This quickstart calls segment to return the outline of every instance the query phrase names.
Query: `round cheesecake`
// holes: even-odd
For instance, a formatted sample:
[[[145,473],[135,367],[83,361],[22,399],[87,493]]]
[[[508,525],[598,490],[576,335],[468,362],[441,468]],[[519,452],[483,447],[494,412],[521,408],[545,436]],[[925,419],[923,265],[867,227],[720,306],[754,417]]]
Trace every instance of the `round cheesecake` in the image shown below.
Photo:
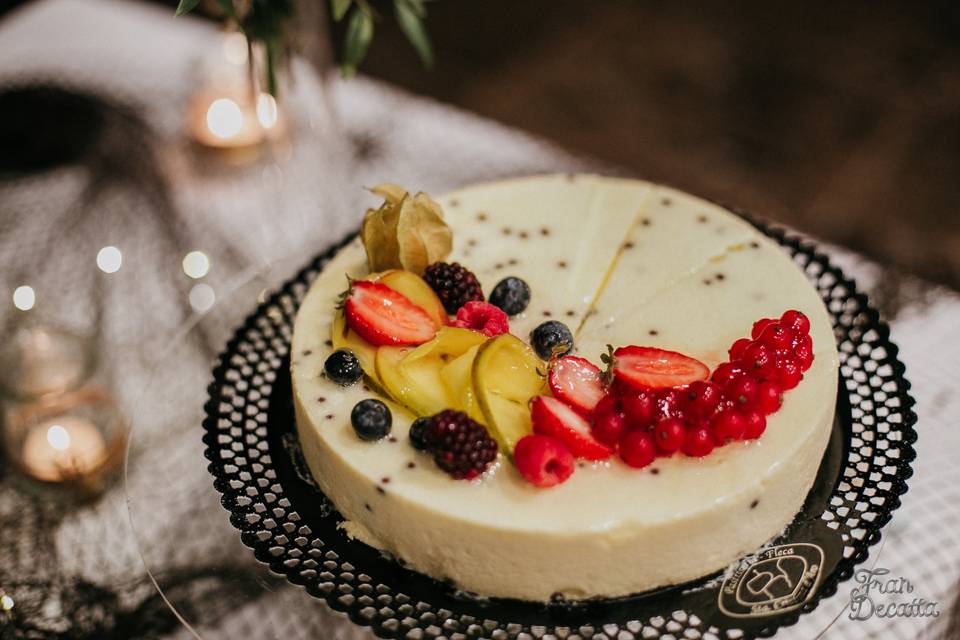
[[[480,595],[538,601],[619,596],[684,582],[718,571],[778,535],[800,509],[816,475],[833,424],[839,362],[829,317],[817,292],[787,254],[741,218],[720,207],[669,188],[640,181],[584,175],[550,175],[470,186],[438,198],[455,239],[449,259],[470,267],[487,293],[506,275],[524,279],[533,293],[526,311],[510,319],[510,332],[524,340],[544,319],[561,319],[575,335],[574,353],[598,363],[608,344],[652,346],[688,354],[712,368],[727,359],[727,350],[736,339],[749,335],[753,321],[797,308],[809,317],[815,358],[799,385],[785,394],[782,409],[768,416],[766,432],[756,440],[729,443],[700,459],[679,454],[658,458],[645,469],[632,469],[615,456],[603,462],[581,462],[565,483],[546,489],[529,484],[502,451],[495,466],[476,481],[454,480],[408,442],[409,427],[417,417],[364,382],[342,387],[323,376],[338,296],[346,286],[345,275],[363,279],[370,271],[359,239],[344,247],[317,277],[298,312],[290,354],[298,433],[306,460],[317,483],[343,516],[345,533],[401,560],[414,569]],[[374,443],[359,439],[350,422],[354,404],[370,397],[386,401],[393,415],[391,437]]]

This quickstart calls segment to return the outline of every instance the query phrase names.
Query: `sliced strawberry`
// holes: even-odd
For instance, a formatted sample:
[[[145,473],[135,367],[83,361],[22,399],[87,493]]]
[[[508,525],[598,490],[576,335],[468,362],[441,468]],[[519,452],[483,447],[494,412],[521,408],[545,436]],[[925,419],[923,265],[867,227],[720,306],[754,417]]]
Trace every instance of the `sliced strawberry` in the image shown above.
[[[708,379],[710,373],[708,367],[698,360],[676,352],[650,347],[628,346],[617,349],[614,353],[614,374],[616,379],[636,389],[673,387],[685,385],[695,381]]]
[[[428,313],[400,293],[381,283],[368,281],[355,281],[346,297],[344,311],[348,326],[367,342],[373,345],[418,345],[433,338],[437,330],[435,323]]]
[[[549,377],[549,386],[554,396],[562,400],[574,408],[586,414],[590,414],[604,395],[600,369],[584,358],[572,356],[566,356],[557,360],[550,370]]]
[[[597,440],[592,432],[590,423],[572,408],[557,398],[546,396],[537,396],[531,404],[531,414],[534,432],[538,434],[552,437],[564,443],[575,457],[590,460],[601,460],[610,456],[614,450]]]

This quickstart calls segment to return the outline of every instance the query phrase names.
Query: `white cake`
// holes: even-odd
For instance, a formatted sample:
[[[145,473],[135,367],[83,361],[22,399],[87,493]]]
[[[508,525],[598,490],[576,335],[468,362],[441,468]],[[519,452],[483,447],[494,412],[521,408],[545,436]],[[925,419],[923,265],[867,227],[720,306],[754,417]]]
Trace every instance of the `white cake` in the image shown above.
[[[815,478],[833,422],[837,383],[837,352],[827,312],[814,289],[787,254],[742,219],[717,206],[676,191],[643,182],[582,175],[531,177],[469,187],[439,198],[455,238],[451,260],[470,266],[487,293],[505,275],[519,276],[529,284],[533,294],[528,310],[510,320],[510,332],[523,339],[547,317],[564,321],[575,333],[576,352],[598,363],[607,345],[649,345],[682,352],[712,367],[725,360],[732,341],[749,335],[753,321],[797,308],[809,317],[816,358],[798,386],[786,393],[783,408],[768,417],[766,431],[758,440],[730,443],[699,459],[678,454],[659,458],[646,469],[631,469],[614,456],[603,463],[580,463],[568,481],[546,490],[527,483],[503,452],[496,466],[477,481],[454,480],[406,442],[414,414],[364,384],[341,387],[323,376],[337,295],[344,289],[344,273],[359,279],[368,274],[365,252],[358,239],[340,251],[317,278],[298,312],[291,351],[298,433],[311,473],[345,519],[346,533],[400,559],[414,569],[481,595],[544,601],[559,593],[569,599],[623,595],[683,582],[715,572],[777,535],[799,510]],[[350,411],[358,401],[374,396],[386,401],[393,415],[392,437],[373,444],[358,438],[351,424]]]

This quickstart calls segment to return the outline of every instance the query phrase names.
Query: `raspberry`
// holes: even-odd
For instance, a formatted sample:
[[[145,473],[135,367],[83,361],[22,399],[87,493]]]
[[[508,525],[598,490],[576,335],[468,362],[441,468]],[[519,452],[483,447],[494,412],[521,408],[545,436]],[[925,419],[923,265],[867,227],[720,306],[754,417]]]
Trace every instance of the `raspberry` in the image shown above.
[[[620,456],[627,465],[636,468],[641,468],[648,465],[653,462],[656,457],[656,448],[652,438],[646,431],[638,430],[634,430],[626,433],[620,441]]]
[[[686,435],[683,447],[683,452],[687,455],[693,457],[702,457],[707,455],[716,447],[711,432],[705,427],[699,427],[690,430]]]
[[[780,317],[780,323],[798,334],[808,334],[810,329],[810,322],[806,315],[799,311],[795,310],[788,310]]]
[[[699,418],[706,418],[711,416],[721,399],[722,391],[719,385],[713,382],[701,381],[696,381],[689,386],[686,391],[687,395],[687,405],[689,413],[694,417]]]
[[[783,400],[783,389],[775,382],[761,382],[758,388],[758,392],[755,404],[751,408],[755,409],[764,415],[768,415],[777,411],[781,407]]]
[[[670,418],[661,421],[654,426],[653,431],[654,440],[658,451],[664,454],[669,455],[681,449],[683,445],[686,434],[686,430],[681,421],[674,418]]]
[[[489,303],[480,301],[468,301],[456,312],[456,319],[452,322],[452,326],[469,329],[480,332],[489,337],[496,337],[509,331],[509,322],[507,314],[499,308]]]
[[[752,327],[751,336],[752,339],[755,340],[759,338],[763,331],[767,326],[777,322],[777,319],[767,318],[765,319],[761,319],[755,322]]]
[[[546,488],[562,483],[573,473],[575,462],[571,453],[560,441],[548,436],[534,434],[523,437],[516,445],[514,451],[514,461],[519,472],[527,481],[536,486]]]
[[[747,338],[740,338],[734,342],[728,351],[730,361],[737,361],[741,359],[743,352],[750,344],[751,340]]]
[[[451,264],[438,262],[428,265],[422,277],[437,294],[449,314],[455,314],[466,303],[472,301],[483,301],[484,298],[480,284],[475,275],[466,268],[455,262]]]
[[[593,423],[592,431],[595,437],[605,444],[614,447],[619,441],[626,427],[627,420],[623,413],[611,411],[607,411],[597,414]]]
[[[725,410],[718,414],[714,419],[711,426],[714,439],[718,445],[723,445],[733,441],[742,439],[747,425],[743,415],[737,411],[733,410]]]
[[[755,403],[759,393],[759,383],[754,378],[747,376],[743,376],[734,380],[726,386],[725,390],[727,394],[736,404],[739,408],[752,407]]]
[[[630,428],[644,428],[650,425],[653,420],[656,407],[654,397],[652,393],[645,391],[632,392],[624,396],[622,400],[623,410],[626,415]]]
[[[745,427],[743,437],[745,439],[755,439],[760,437],[766,429],[766,418],[760,411],[750,411],[744,415]]]
[[[445,410],[431,417],[425,439],[428,451],[433,454],[434,460],[441,469],[456,479],[472,479],[483,473],[497,457],[497,444],[489,435],[486,429],[463,412]]]

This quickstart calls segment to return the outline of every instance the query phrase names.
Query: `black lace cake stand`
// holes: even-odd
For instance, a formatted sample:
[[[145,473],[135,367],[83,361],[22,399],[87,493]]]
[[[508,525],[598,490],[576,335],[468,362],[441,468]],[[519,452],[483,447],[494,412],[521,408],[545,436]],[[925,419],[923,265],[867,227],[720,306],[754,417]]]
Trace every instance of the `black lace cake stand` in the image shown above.
[[[719,574],[687,584],[621,598],[572,603],[539,604],[510,600],[477,598],[404,567],[362,543],[350,540],[338,529],[341,517],[313,482],[301,458],[294,427],[287,355],[296,312],[312,281],[339,247],[319,256],[258,307],[239,328],[220,357],[209,386],[203,441],[215,487],[243,543],[273,571],[384,638],[602,638],[625,640],[648,638],[764,638],[812,611],[864,562],[907,488],[916,437],[909,385],[887,326],[852,282],[811,244],[777,228],[755,222],[758,228],[780,243],[819,291],[832,317],[840,355],[840,387],[832,436],[817,478],[801,512],[779,538]]]

